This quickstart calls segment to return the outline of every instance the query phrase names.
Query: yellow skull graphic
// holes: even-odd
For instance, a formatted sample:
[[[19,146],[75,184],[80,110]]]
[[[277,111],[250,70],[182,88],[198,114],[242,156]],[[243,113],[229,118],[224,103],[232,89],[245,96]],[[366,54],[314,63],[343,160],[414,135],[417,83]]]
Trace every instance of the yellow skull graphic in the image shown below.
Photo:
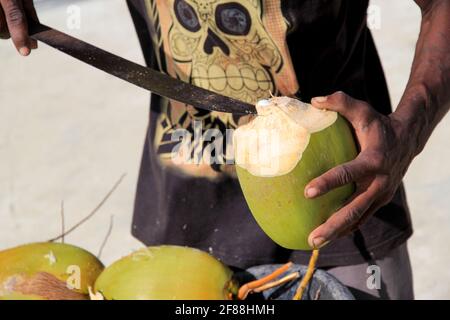
[[[188,65],[180,76],[198,86],[251,103],[268,96],[272,93],[276,94],[276,87],[271,72],[276,72],[282,66],[282,56],[262,24],[261,17],[261,6],[255,1],[195,0],[174,0],[171,8],[172,12],[173,24],[169,32],[170,49],[174,60]]]
[[[152,40],[159,67],[170,75],[203,88],[251,103],[263,98],[269,97],[270,93],[288,95],[294,94],[299,89],[286,41],[287,23],[282,14],[280,0],[244,0],[240,1],[214,0],[145,0],[149,21],[153,26]],[[203,130],[218,130],[225,135],[227,130],[235,127],[246,119],[226,113],[204,111],[178,102],[162,99],[154,133],[154,147],[163,165],[177,172],[191,176],[199,176],[214,179],[222,177],[224,173],[234,175],[234,166],[225,164],[211,164],[207,162],[173,164],[174,147],[179,143],[172,139],[177,129],[183,129],[195,137],[196,131],[194,123],[201,123]],[[207,150],[214,143],[206,139],[198,145],[194,143],[185,153],[197,156],[196,149]],[[223,159],[231,159],[226,149],[224,145]],[[218,144],[224,140],[215,138],[213,142]],[[207,158],[207,154],[201,154],[200,158]]]

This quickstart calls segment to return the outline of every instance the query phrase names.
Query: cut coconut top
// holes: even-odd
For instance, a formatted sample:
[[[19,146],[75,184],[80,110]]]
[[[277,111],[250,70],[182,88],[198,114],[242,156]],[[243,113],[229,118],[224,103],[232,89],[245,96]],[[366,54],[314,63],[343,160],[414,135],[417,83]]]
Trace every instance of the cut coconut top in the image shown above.
[[[255,176],[270,177],[283,175],[288,173],[295,168],[308,144],[312,133],[319,132],[332,125],[337,120],[337,113],[332,111],[317,109],[311,105],[289,97],[275,97],[265,100],[260,100],[256,105],[258,116],[245,125],[238,128],[234,133],[233,141],[235,152],[235,163]]]

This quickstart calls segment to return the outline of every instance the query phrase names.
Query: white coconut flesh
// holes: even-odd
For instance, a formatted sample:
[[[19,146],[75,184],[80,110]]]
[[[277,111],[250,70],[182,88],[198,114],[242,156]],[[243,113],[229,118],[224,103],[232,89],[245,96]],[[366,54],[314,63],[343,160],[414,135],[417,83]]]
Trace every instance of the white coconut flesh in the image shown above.
[[[274,97],[266,100],[260,100],[256,105],[258,115],[248,123],[235,130],[233,140],[236,164],[255,176],[268,177],[280,176],[288,173],[293,170],[301,159],[303,153],[308,146],[311,134],[325,129],[333,124],[337,119],[337,113],[332,111],[317,109],[311,105],[289,97]]]

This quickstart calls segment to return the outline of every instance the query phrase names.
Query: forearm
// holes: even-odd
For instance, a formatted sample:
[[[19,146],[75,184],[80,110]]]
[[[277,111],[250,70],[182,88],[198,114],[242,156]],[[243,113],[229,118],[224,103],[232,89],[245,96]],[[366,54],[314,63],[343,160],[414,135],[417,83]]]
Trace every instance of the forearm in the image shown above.
[[[447,38],[450,33],[450,0],[416,0],[423,12],[422,26],[409,81],[400,103],[395,112],[387,117],[378,112],[366,102],[354,99],[341,92],[324,97],[317,97],[311,100],[314,107],[338,112],[351,123],[360,148],[358,156],[353,160],[331,169],[309,182],[305,188],[305,196],[309,198],[319,197],[333,189],[353,182],[356,187],[355,193],[348,203],[337,211],[323,224],[310,233],[308,240],[311,246],[319,247],[359,227],[366,219],[392,200],[412,160],[423,148],[435,127],[448,111],[450,107],[450,44]]]
[[[450,108],[450,43],[449,39],[450,31],[450,1],[446,0],[421,0],[415,0],[422,9],[422,24],[409,80],[403,96],[393,116],[402,125],[404,134],[410,139],[413,137],[414,141],[411,145],[413,157],[421,152],[433,130]]]

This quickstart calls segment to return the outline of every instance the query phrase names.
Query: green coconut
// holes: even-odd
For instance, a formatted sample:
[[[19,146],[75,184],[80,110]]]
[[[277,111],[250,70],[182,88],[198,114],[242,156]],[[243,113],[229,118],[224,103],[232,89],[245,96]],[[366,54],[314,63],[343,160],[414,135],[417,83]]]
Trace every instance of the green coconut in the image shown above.
[[[89,287],[93,287],[96,279],[104,268],[101,262],[93,255],[87,251],[78,247],[66,244],[46,242],[29,244],[5,250],[0,252],[0,300],[80,300],[89,298]]]
[[[233,272],[225,265],[210,255],[200,250],[187,247],[165,245],[145,248],[137,251],[117,261],[103,271],[95,283],[95,294],[91,297],[95,299],[118,300],[220,300],[229,299],[237,293],[237,284],[232,278]]]
[[[238,128],[233,136],[237,175],[246,200],[251,211],[258,224],[273,241],[286,248],[300,250],[311,250],[307,240],[310,232],[328,219],[333,213],[339,209],[354,192],[354,184],[349,184],[333,190],[315,199],[304,198],[304,188],[310,181],[336,166],[354,159],[357,153],[354,137],[346,120],[334,112],[315,108],[311,105],[289,97],[273,97],[272,99],[259,101],[256,107],[259,114],[247,124]]]

